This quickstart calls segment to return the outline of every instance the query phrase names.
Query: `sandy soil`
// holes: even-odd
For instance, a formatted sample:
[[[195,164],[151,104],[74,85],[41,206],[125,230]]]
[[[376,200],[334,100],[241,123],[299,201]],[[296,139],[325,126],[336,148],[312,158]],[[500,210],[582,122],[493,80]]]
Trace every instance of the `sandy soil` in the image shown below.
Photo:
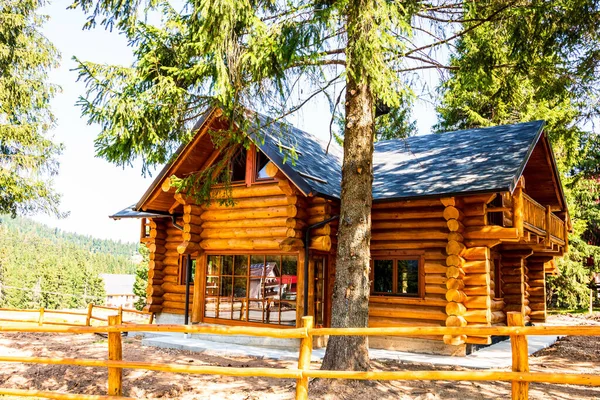
[[[140,398],[193,399],[293,399],[295,381],[264,378],[241,378],[160,373],[138,370],[124,370],[124,395]],[[333,387],[314,380],[311,384],[311,399],[416,399],[510,399],[510,383],[482,382],[378,382],[340,382]],[[12,364],[0,364],[0,387],[29,388],[91,394],[104,394],[106,390],[107,371],[101,368]],[[6,333],[0,335],[0,354],[53,357],[107,358],[107,339],[95,335],[27,334]],[[529,361],[532,371],[600,374],[600,337],[568,337],[562,339],[555,345],[532,356]],[[243,367],[293,367],[295,362],[232,357],[141,347],[139,339],[126,338],[123,346],[124,360],[145,361],[200,365],[213,365]],[[531,384],[530,399],[600,399],[600,388],[541,384]],[[462,368],[441,367],[428,364],[412,364],[393,362],[373,362],[373,369],[390,370],[466,370]],[[555,324],[599,324],[597,320],[561,316],[553,318]],[[312,368],[319,368],[318,364],[314,363]]]

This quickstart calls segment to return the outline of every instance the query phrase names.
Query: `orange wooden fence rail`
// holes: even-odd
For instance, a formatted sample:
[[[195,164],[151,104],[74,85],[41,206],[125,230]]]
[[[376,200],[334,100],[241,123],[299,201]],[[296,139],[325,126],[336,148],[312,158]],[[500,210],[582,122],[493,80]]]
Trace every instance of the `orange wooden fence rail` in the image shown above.
[[[508,327],[399,327],[377,328],[313,328],[313,317],[303,317],[302,328],[288,329],[245,327],[165,325],[123,325],[119,315],[108,317],[108,326],[50,326],[14,325],[0,326],[0,332],[105,333],[109,333],[108,360],[63,358],[0,356],[0,362],[45,364],[54,365],[71,365],[108,368],[108,394],[122,398],[122,369],[135,369],[178,373],[222,375],[244,377],[266,377],[296,379],[296,399],[308,399],[308,378],[378,380],[391,380],[512,381],[512,399],[523,400],[528,398],[529,382],[600,386],[600,376],[588,374],[565,374],[529,372],[527,341],[527,335],[563,335],[600,336],[600,326],[523,326],[523,316],[519,313],[508,313]],[[415,336],[444,335],[509,335],[512,347],[512,371],[342,371],[310,370],[313,337],[322,335]],[[122,350],[121,333],[129,331],[166,332],[177,332],[199,334],[242,335],[301,339],[298,367],[293,369],[281,368],[241,368],[210,366],[195,366],[176,364],[122,361]],[[44,397],[58,399],[86,398],[93,399],[107,398],[102,396],[86,396],[55,392],[21,391],[18,395],[25,397]],[[0,388],[0,394],[15,394],[19,390]]]
[[[0,308],[0,312],[29,313],[38,313],[37,319],[8,318],[0,317],[0,321],[8,322],[35,323],[39,325],[55,325],[78,326],[92,326],[92,320],[107,322],[109,319],[93,315],[93,309],[100,309],[114,311],[120,316],[124,324],[133,323],[132,321],[124,321],[123,317],[124,313],[136,314],[137,315],[147,316],[147,320],[148,324],[152,324],[154,319],[154,312],[142,311],[134,309],[128,309],[120,307],[103,306],[90,303],[87,307],[87,311],[59,310],[50,310],[42,308],[38,309],[26,309],[4,308]],[[66,321],[54,321],[47,318],[47,314],[68,315],[86,317],[82,323],[78,323]]]

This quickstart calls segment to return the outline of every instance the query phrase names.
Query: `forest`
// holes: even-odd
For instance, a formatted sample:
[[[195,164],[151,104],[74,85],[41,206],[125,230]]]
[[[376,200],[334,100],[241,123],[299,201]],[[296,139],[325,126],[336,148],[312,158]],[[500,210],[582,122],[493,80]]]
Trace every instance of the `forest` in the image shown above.
[[[105,291],[99,273],[114,273],[131,274],[135,273],[139,256],[136,244],[110,240],[106,240],[66,232],[20,217],[15,218],[5,215],[0,217],[0,307],[23,308],[36,308],[43,307],[49,309],[80,308],[91,302],[100,304],[104,302]]]

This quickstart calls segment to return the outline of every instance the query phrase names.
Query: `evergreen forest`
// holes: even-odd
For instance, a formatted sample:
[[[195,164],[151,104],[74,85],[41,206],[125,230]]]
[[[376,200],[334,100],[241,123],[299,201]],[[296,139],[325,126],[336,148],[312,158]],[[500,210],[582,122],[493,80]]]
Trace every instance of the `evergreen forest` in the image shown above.
[[[0,307],[19,308],[36,308],[43,307],[47,309],[82,308],[88,303],[103,304],[105,293],[101,273],[135,274],[137,268],[136,259],[138,257],[137,244],[110,240],[99,239],[88,236],[65,232],[21,217],[13,218],[6,215],[0,217]]]

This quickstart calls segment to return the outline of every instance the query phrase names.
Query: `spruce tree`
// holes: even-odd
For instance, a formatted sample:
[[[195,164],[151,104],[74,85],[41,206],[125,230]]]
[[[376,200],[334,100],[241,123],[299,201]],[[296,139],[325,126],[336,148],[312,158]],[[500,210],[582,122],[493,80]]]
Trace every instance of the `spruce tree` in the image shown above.
[[[96,140],[98,155],[120,165],[126,165],[140,157],[145,168],[167,161],[180,142],[189,140],[191,123],[197,119],[208,105],[218,105],[243,134],[235,139],[239,143],[251,124],[244,121],[254,117],[243,109],[261,110],[276,119],[282,119],[298,110],[320,94],[331,100],[332,112],[343,109],[343,136],[344,158],[342,168],[341,205],[331,326],[336,327],[365,327],[368,323],[370,237],[376,108],[399,109],[410,92],[408,85],[416,71],[429,69],[447,71],[455,69],[438,49],[445,47],[452,53],[458,39],[474,29],[502,19],[523,20],[524,25],[514,31],[510,44],[520,63],[493,67],[515,69],[525,65],[529,56],[538,52],[550,52],[573,41],[582,46],[582,36],[595,41],[596,21],[574,22],[571,5],[576,2],[597,14],[597,5],[595,1],[561,2],[554,7],[562,18],[560,35],[547,35],[546,2],[492,1],[448,1],[306,0],[284,2],[235,0],[187,0],[181,12],[162,0],[76,0],[73,5],[89,13],[87,28],[99,24],[127,35],[134,50],[135,63],[128,67],[79,62],[80,78],[87,84],[88,92],[79,102],[89,122],[99,124],[102,130]],[[323,367],[327,369],[367,369],[369,364],[366,337],[334,337],[329,339]],[[593,52],[573,63],[596,63]],[[477,17],[471,18],[468,7],[477,7]],[[161,23],[149,24],[155,17],[160,17]],[[152,16],[140,21],[141,14]]]
[[[40,212],[62,215],[58,208],[60,197],[52,188],[51,177],[57,173],[58,167],[57,157],[63,149],[48,137],[48,132],[54,125],[55,121],[50,109],[50,101],[59,88],[47,81],[47,72],[58,65],[59,53],[39,29],[47,18],[38,14],[39,8],[44,4],[44,0],[3,0],[0,4],[0,214],[9,213],[13,215]]]

